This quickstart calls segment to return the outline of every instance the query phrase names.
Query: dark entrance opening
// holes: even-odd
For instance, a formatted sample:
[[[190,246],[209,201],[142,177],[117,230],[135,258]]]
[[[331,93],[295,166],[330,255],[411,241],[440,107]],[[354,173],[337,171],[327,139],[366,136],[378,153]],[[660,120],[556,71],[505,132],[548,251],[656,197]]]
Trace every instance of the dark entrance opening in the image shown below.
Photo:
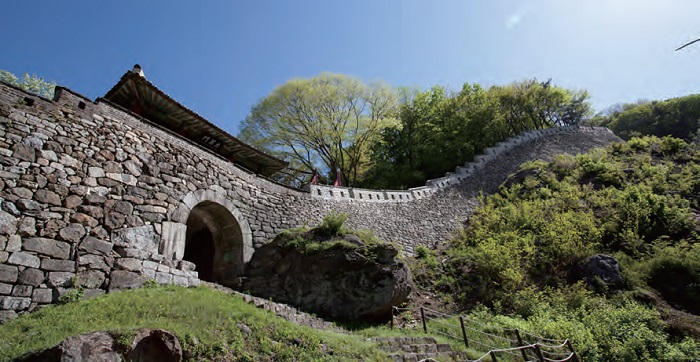
[[[212,281],[213,271],[213,263],[215,250],[213,236],[211,232],[208,228],[203,228],[194,233],[186,242],[185,251],[183,259],[195,263],[196,266],[195,271],[197,270],[200,280]]]
[[[239,283],[238,277],[244,272],[243,251],[243,235],[240,226],[230,211],[220,204],[209,201],[203,201],[193,208],[188,216],[185,249],[183,259],[194,263],[200,279],[235,288]]]

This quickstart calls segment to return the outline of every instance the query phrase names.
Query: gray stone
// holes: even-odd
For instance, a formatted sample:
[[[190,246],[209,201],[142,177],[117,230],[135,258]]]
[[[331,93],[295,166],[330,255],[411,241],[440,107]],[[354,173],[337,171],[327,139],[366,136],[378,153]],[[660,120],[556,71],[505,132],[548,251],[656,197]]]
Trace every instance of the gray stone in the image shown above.
[[[597,287],[596,283],[603,282],[608,288],[617,289],[624,287],[624,280],[620,270],[619,263],[614,257],[603,254],[597,254],[590,257],[578,266],[578,274],[582,277],[584,277],[587,283],[592,286]]]
[[[32,297],[33,302],[40,304],[47,304],[52,302],[52,293],[51,289],[43,288],[35,288],[33,292]]]
[[[123,270],[114,270],[110,275],[110,279],[109,290],[127,289],[139,287],[143,285],[148,279],[148,278],[144,276],[137,273]]]
[[[68,196],[67,196],[64,202],[64,206],[67,208],[72,209],[76,209],[80,204],[81,206],[83,198],[77,195],[70,195]]]
[[[180,260],[179,264],[178,265],[178,269],[182,270],[183,271],[194,271],[196,267],[197,266],[193,263],[189,261],[185,260]]]
[[[89,269],[97,269],[102,270],[108,272],[111,268],[112,263],[111,258],[107,258],[99,255],[89,254],[79,256],[78,265],[82,267],[86,267]]]
[[[113,211],[126,215],[131,215],[133,212],[133,206],[130,202],[124,201],[117,201],[113,202],[108,202],[106,205],[107,208],[112,210]]]
[[[118,173],[106,173],[106,177],[115,181],[121,182],[128,185],[135,186],[137,183],[137,178],[132,175],[128,174]]]
[[[160,241],[160,237],[155,231],[152,225],[144,225],[144,226],[120,229],[112,231],[112,240],[116,245],[125,247],[134,248],[151,253],[157,253]]]
[[[112,230],[120,228],[124,226],[126,220],[126,216],[120,213],[114,212],[110,212],[105,215],[104,225],[107,229]]]
[[[42,208],[41,204],[36,201],[32,200],[24,199],[20,199],[15,202],[15,204],[20,211],[40,211],[43,209]]]
[[[58,162],[58,159],[55,152],[51,150],[44,150],[42,151],[41,152],[41,157],[50,161],[54,162]]]
[[[31,199],[33,195],[32,191],[24,187],[17,187],[12,189],[11,190],[12,194],[13,194],[20,198]]]
[[[69,287],[73,285],[73,280],[76,274],[69,272],[48,272],[48,285],[53,288],[60,287]]]
[[[10,295],[13,287],[13,285],[11,284],[0,283],[0,295]]]
[[[20,143],[16,143],[13,147],[13,152],[12,156],[21,160],[33,163],[36,161],[36,157],[35,150],[33,147]]]
[[[21,250],[22,240],[20,236],[16,234],[15,235],[11,235],[8,239],[5,249],[8,252],[14,252],[19,251]]]
[[[31,298],[24,297],[4,296],[0,296],[0,309],[18,311],[27,309],[31,303]]]
[[[90,216],[83,213],[78,212],[78,213],[71,214],[70,221],[74,222],[79,223],[86,226],[95,227],[99,225],[99,221],[96,219]]]
[[[9,252],[5,251],[0,251],[0,263],[5,263],[9,258]]]
[[[162,224],[161,241],[159,250],[161,254],[170,259],[177,260],[181,260],[184,255],[186,236],[187,226],[184,224],[164,221]]]
[[[40,264],[40,259],[35,255],[24,252],[18,251],[20,252],[15,252],[11,254],[8,260],[8,264],[23,266],[33,268],[39,268]]]
[[[104,255],[110,255],[113,247],[112,243],[98,239],[94,237],[90,236],[86,236],[80,244],[79,249],[88,253],[100,253]]]
[[[64,260],[46,259],[41,260],[41,269],[48,271],[55,271],[74,272],[76,268],[76,262],[71,260]]]
[[[59,235],[62,240],[70,241],[75,243],[79,241],[86,233],[85,228],[83,225],[76,223],[72,223],[67,226],[59,231]]]
[[[19,297],[31,297],[32,293],[33,287],[28,285],[15,285],[12,292],[12,296]]]
[[[78,211],[96,219],[100,219],[103,217],[104,213],[102,207],[89,205],[82,205],[78,207]]]
[[[3,201],[1,205],[1,209],[6,212],[12,215],[13,216],[19,216],[22,214],[21,213],[17,208],[14,203],[7,201]],[[0,220],[0,225],[2,225],[1,221]],[[0,232],[2,232],[1,230],[0,228]]]
[[[55,192],[44,189],[38,189],[34,194],[34,199],[42,203],[46,203],[57,206],[61,206],[61,199],[59,195]]]
[[[90,361],[109,362],[119,362],[124,361],[121,352],[114,349],[116,343],[111,335],[106,332],[92,332],[92,333],[69,337],[56,346],[28,356],[27,361],[47,361],[86,362]],[[156,361],[156,358],[151,361]]]
[[[32,217],[23,217],[19,224],[18,230],[18,234],[24,237],[37,235],[36,234],[36,220]]]
[[[28,239],[24,239],[22,247],[24,250],[37,252],[37,253],[50,256],[57,259],[68,259],[71,249],[70,244],[52,239],[44,238],[30,238]]]
[[[28,268],[23,271],[20,274],[17,281],[18,283],[33,286],[37,286],[43,282],[45,278],[44,274],[41,270],[33,268]]]
[[[12,266],[4,264],[0,264],[0,282],[10,283],[14,283],[17,281],[19,273],[17,266]]]
[[[173,284],[181,286],[189,286],[188,278],[187,277],[174,275],[173,278]]]
[[[140,271],[142,268],[142,261],[137,259],[131,258],[117,258],[115,261],[115,267],[118,269],[126,270],[131,271]]]
[[[17,313],[13,310],[0,310],[0,325],[1,325],[17,317]]]
[[[172,284],[173,280],[173,275],[169,273],[160,272],[156,272],[156,276],[155,277],[156,281],[160,284]]]
[[[17,219],[9,213],[4,211],[0,211],[0,234],[9,235],[15,234],[17,230]],[[5,205],[5,202],[2,203]]]
[[[105,172],[102,168],[98,167],[89,167],[88,169],[88,173],[89,177],[99,178],[104,177],[105,177]]]
[[[133,175],[137,177],[141,175],[141,167],[131,160],[126,160],[123,164],[124,167]],[[121,171],[116,171],[119,172]]]
[[[88,271],[83,271],[78,274],[77,278],[79,286],[92,289],[101,287],[105,281],[105,275],[103,272],[96,270],[86,270]]]

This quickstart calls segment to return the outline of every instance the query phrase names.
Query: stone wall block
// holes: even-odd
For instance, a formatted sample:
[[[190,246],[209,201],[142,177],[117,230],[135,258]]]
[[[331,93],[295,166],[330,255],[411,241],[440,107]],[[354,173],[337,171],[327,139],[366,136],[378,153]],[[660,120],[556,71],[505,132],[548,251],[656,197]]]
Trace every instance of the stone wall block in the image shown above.
[[[27,268],[20,273],[17,282],[21,284],[32,286],[37,286],[44,282],[45,278],[44,274],[41,270],[33,268]]]
[[[62,205],[60,196],[55,192],[49,190],[43,189],[38,189],[34,194],[34,199],[41,203],[48,204],[56,206],[60,206]]]
[[[17,297],[31,297],[33,289],[33,287],[28,285],[16,285],[13,287],[12,294],[10,295]]]
[[[12,284],[0,283],[0,295],[10,295],[12,290],[13,286]]]
[[[18,251],[11,254],[7,262],[12,265],[23,266],[33,268],[39,268],[40,264],[40,259],[35,255],[25,252]]]
[[[5,235],[11,235],[17,233],[17,218],[7,212],[0,210],[0,234]],[[3,207],[4,205],[6,203],[3,203]]]
[[[52,239],[44,238],[30,238],[23,240],[22,247],[24,250],[31,251],[50,256],[56,259],[68,259],[71,249],[70,244]]]
[[[51,289],[45,288],[35,288],[32,295],[32,300],[34,303],[43,304],[47,304],[52,302],[52,293]]]
[[[83,251],[87,253],[94,254],[111,255],[113,244],[109,242],[96,238],[92,236],[85,236],[79,246],[79,250]]]
[[[143,285],[148,279],[146,276],[134,272],[123,270],[116,270],[111,272],[110,277],[109,290],[128,289],[139,287]]]
[[[19,274],[19,270],[17,266],[8,265],[4,264],[0,264],[0,282],[9,283],[14,283],[17,281]]]
[[[48,277],[47,284],[53,288],[62,287],[69,287],[73,285],[74,277],[76,276],[75,273],[67,272],[48,272]]]
[[[40,269],[47,271],[56,271],[71,272],[75,272],[76,268],[76,262],[71,260],[42,259]]]
[[[72,223],[67,226],[59,231],[58,235],[62,240],[69,241],[75,243],[79,242],[86,233],[84,226],[78,223]]]
[[[143,261],[133,258],[117,258],[114,265],[118,269],[132,271],[137,271],[135,272],[141,271],[143,265]]]
[[[2,296],[0,299],[0,309],[7,310],[13,310],[17,311],[26,309],[30,306],[31,302],[31,298],[23,297]]]
[[[159,252],[167,259],[181,260],[183,258],[185,247],[187,226],[185,224],[174,222],[168,222],[164,221],[162,224],[161,240],[159,248]]]
[[[145,225],[143,226],[120,229],[112,231],[112,241],[118,246],[133,248],[150,253],[157,253],[160,239],[152,225]]]

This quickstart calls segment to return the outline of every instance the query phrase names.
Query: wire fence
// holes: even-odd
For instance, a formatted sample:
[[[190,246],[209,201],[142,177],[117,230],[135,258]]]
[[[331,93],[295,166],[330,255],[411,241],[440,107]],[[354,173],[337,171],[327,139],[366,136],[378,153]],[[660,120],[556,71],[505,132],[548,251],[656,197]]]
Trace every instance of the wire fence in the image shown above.
[[[442,336],[449,339],[462,342],[465,347],[485,354],[475,361],[483,362],[488,360],[492,362],[509,361],[564,362],[569,361],[579,362],[580,360],[569,340],[560,340],[543,337],[515,329],[509,329],[488,325],[464,316],[452,315],[421,307],[419,309],[421,326],[424,332]],[[393,318],[397,313],[402,314],[408,312],[412,314],[417,310],[408,308],[393,307],[391,327],[404,328]]]

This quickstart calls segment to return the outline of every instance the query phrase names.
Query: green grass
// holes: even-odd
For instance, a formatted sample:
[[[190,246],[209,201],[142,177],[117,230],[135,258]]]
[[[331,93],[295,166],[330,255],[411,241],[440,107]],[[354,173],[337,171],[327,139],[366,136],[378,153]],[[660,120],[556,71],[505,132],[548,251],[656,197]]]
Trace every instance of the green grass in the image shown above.
[[[207,287],[189,288],[169,286],[111,293],[100,297],[68,304],[47,307],[38,312],[24,315],[0,326],[0,361],[9,361],[26,354],[54,346],[70,336],[101,330],[109,331],[126,341],[136,330],[144,328],[161,328],[172,332],[177,335],[183,347],[187,360],[205,360],[220,359],[240,361],[312,360],[386,360],[387,356],[360,336],[329,331],[323,331],[297,325],[248,304],[239,297],[215,291]],[[237,324],[245,324],[252,332],[246,335]]]

